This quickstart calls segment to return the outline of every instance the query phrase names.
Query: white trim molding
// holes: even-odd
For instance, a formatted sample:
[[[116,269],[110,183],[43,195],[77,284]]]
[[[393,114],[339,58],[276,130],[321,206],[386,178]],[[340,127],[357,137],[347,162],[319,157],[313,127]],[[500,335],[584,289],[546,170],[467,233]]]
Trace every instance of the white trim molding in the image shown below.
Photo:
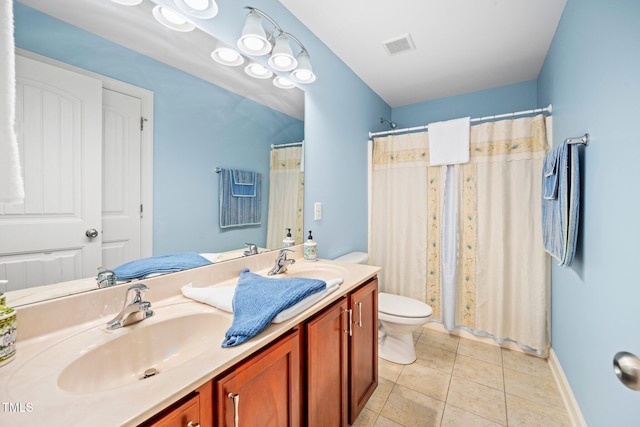
[[[560,363],[552,347],[549,353],[548,362],[553,375],[563,400],[572,425],[575,427],[587,427],[587,424],[584,418],[570,386],[560,364]]]

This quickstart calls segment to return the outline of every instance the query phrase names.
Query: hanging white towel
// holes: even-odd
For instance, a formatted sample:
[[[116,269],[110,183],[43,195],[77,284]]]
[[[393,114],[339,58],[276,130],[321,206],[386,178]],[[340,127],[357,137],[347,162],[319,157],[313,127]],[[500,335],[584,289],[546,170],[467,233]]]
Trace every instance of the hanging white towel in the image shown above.
[[[15,88],[15,54],[13,29],[13,1],[2,1],[0,7],[0,57],[3,61],[0,61],[0,204],[15,204],[24,202],[24,187],[20,169],[19,154],[14,126],[16,93]]]
[[[468,163],[469,159],[470,118],[470,117],[463,118],[440,122],[436,122],[428,124],[429,152],[430,166]]]

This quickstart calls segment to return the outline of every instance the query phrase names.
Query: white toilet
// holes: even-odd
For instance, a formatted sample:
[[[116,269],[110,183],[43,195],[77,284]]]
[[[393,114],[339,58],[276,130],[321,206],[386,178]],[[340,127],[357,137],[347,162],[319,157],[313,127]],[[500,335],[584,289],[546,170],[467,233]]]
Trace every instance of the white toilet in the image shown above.
[[[413,332],[428,322],[432,314],[432,308],[423,302],[403,296],[385,293],[378,293],[378,316],[379,322],[378,345],[378,356],[386,360],[400,364],[411,364],[416,360],[415,347],[413,339]],[[363,264],[368,264],[368,254],[363,252],[352,252],[337,258],[336,261]]]

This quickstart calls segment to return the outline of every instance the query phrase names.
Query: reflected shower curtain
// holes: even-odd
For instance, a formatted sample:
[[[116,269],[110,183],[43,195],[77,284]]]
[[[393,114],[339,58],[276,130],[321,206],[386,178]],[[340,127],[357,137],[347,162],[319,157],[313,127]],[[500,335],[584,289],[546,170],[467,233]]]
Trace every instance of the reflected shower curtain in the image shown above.
[[[542,162],[548,146],[543,116],[485,123],[471,127],[470,162],[463,165],[428,167],[428,133],[395,136],[375,140],[372,170],[372,234],[370,251],[373,264],[383,266],[380,289],[420,299],[434,308],[433,320],[443,321],[443,313],[452,313],[456,328],[463,328],[479,335],[490,336],[498,341],[511,340],[524,347],[543,351],[549,347],[548,323],[550,270],[548,257],[542,248],[540,207]],[[422,245],[406,240],[396,230],[399,221],[408,221],[402,215],[414,217],[425,223]],[[455,274],[449,284],[456,289],[443,289],[442,248],[449,244],[456,245]],[[384,187],[385,175],[398,175],[397,169],[406,171],[404,181],[395,183],[394,199],[389,199],[389,190]],[[401,197],[411,187],[426,194],[426,203],[407,212],[414,202],[411,193]],[[424,272],[404,263],[406,256],[411,258],[418,256],[424,259]],[[416,166],[410,168],[408,159],[417,155],[421,158],[423,171],[416,173]],[[421,148],[405,149],[405,140],[421,140]],[[453,295],[448,306],[443,306],[443,293]],[[445,204],[445,194],[455,194],[455,200]],[[454,233],[443,229],[444,225],[455,227]],[[444,217],[455,218],[456,222],[444,221]],[[442,242],[451,235],[455,241]],[[450,208],[456,209],[456,215],[451,215]],[[401,206],[395,210],[385,205]]]
[[[266,248],[278,248],[282,246],[282,241],[286,235],[286,228],[290,228],[297,245],[303,242],[303,214],[304,192],[303,151],[302,146],[292,146],[294,147],[276,148],[271,149],[270,176]]]

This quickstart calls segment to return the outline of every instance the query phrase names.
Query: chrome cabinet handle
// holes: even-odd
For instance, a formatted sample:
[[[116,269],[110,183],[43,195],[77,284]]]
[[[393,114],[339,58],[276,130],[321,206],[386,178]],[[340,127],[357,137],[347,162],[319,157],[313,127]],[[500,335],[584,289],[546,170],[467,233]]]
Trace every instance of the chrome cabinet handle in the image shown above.
[[[352,327],[352,319],[353,321],[352,310],[350,309],[348,309],[344,311],[346,311],[348,315],[348,329],[344,331],[346,332],[344,333],[348,333],[349,336],[352,336],[353,332]]]
[[[359,315],[358,326],[361,327],[363,326],[362,319],[362,302],[359,302],[357,303],[359,311]]]
[[[98,235],[99,234],[97,230],[93,228],[89,229],[88,228],[85,232],[86,237],[91,238],[96,238]]]
[[[186,425],[186,427],[200,427],[200,423],[194,423],[193,421],[189,421]]]
[[[239,427],[239,399],[240,399],[238,394],[230,393],[228,393],[228,398],[232,399],[234,403],[234,425],[235,427]]]

